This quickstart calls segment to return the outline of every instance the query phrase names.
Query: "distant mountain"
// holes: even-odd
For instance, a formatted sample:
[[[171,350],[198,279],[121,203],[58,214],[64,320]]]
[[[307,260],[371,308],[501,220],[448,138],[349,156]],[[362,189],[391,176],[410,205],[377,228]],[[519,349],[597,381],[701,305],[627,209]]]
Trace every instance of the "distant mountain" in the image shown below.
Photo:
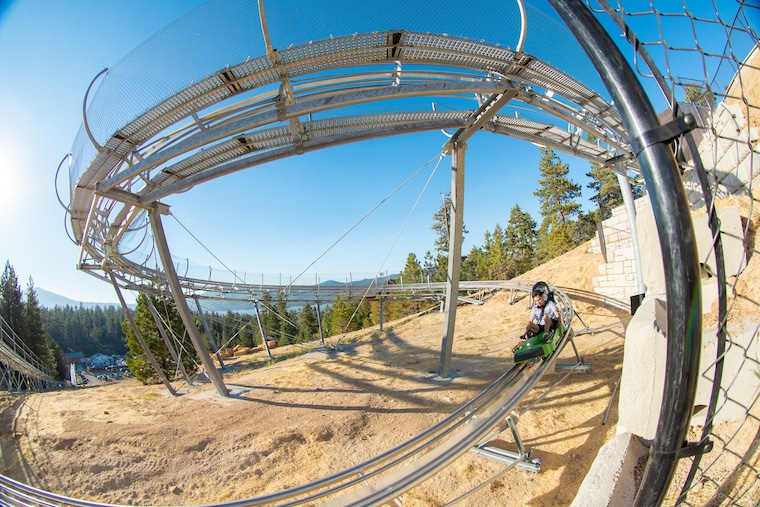
[[[103,308],[107,306],[120,306],[116,303],[112,303],[80,302],[46,290],[40,287],[35,287],[40,306],[48,308],[53,308],[56,306],[62,307],[69,306],[77,309],[80,305],[89,309],[99,306]]]
[[[82,306],[88,310],[99,305],[102,309],[107,306],[121,306],[116,303],[83,302],[74,300],[39,287],[35,287],[40,306],[49,308],[69,306],[75,308]],[[253,313],[254,310],[247,294],[229,294],[226,301],[216,301],[204,305],[204,311],[213,311],[219,313],[230,311],[238,313]],[[399,276],[395,274],[388,276],[382,276],[375,279],[366,279],[353,281],[349,283],[330,280],[321,283],[323,287],[350,286],[367,286],[371,284],[384,285],[389,279],[394,280]],[[294,307],[300,307],[303,303],[294,303],[287,306]],[[196,311],[195,305],[190,301],[191,310]],[[328,305],[332,302],[328,299],[322,302]],[[129,308],[134,309],[136,305],[130,304]],[[244,300],[239,302],[235,299]],[[307,297],[309,295],[301,295]]]
[[[254,314],[255,310],[249,294],[245,293],[231,294],[227,294],[224,301],[217,300],[211,301],[200,301],[205,312],[225,313],[228,311],[235,313],[248,314]],[[398,280],[398,274],[393,274],[388,276],[382,276],[375,279],[368,279],[356,280],[348,283],[332,280],[321,282],[319,286],[332,288],[341,286],[364,287],[371,285],[377,286],[386,284],[390,280]],[[307,292],[299,292],[298,298],[300,302],[290,302],[286,305],[288,309],[301,309],[304,300],[316,300],[316,292],[311,293]],[[331,305],[335,296],[324,295],[319,298],[324,308]],[[191,308],[194,312],[196,308],[191,301]],[[206,295],[216,295],[216,293],[206,293]],[[315,305],[312,301],[311,306]]]

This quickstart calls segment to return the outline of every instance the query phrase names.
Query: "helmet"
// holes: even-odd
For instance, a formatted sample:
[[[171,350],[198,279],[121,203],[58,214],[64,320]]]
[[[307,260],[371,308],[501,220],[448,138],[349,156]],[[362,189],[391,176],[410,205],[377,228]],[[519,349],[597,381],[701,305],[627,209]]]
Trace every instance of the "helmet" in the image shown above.
[[[532,297],[541,296],[546,302],[549,298],[549,287],[545,282],[541,281],[533,285],[532,291]]]

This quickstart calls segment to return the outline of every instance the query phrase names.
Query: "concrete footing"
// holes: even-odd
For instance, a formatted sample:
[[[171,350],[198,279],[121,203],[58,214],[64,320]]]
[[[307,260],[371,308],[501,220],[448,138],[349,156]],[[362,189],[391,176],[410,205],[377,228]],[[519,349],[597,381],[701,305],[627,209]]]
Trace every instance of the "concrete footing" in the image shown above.
[[[636,493],[636,468],[641,458],[648,454],[648,450],[634,434],[622,432],[601,447],[593,464],[581,485],[571,507],[621,507],[633,505]]]

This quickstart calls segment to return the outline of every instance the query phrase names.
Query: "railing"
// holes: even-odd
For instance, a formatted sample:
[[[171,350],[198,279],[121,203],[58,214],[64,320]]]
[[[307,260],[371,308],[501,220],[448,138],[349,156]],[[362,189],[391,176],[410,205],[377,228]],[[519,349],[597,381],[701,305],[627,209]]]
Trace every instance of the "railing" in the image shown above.
[[[52,380],[48,366],[33,353],[26,343],[23,342],[1,315],[0,318],[0,362],[11,370],[26,376],[43,380]]]

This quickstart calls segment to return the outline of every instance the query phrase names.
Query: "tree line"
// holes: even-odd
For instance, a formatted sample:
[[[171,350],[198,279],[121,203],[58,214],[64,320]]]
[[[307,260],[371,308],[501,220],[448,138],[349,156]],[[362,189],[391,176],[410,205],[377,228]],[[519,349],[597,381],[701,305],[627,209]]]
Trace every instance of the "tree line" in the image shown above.
[[[486,231],[482,246],[474,246],[461,260],[461,280],[508,280],[571,250],[594,237],[598,223],[610,217],[613,209],[624,203],[618,177],[612,168],[593,163],[587,175],[592,181],[586,186],[594,193],[590,199],[598,207],[584,214],[578,201],[583,188],[569,178],[569,165],[562,162],[552,149],[540,147],[541,158],[539,162],[539,186],[533,193],[538,199],[541,218],[540,224],[517,204],[512,207],[505,228],[498,223],[492,231]],[[445,281],[447,276],[449,243],[448,229],[451,216],[451,198],[446,195],[440,208],[434,213],[432,230],[436,232],[435,250],[426,252],[422,262],[414,253],[410,253],[399,276],[404,283]],[[634,199],[643,195],[643,189],[637,185],[632,185]]]

